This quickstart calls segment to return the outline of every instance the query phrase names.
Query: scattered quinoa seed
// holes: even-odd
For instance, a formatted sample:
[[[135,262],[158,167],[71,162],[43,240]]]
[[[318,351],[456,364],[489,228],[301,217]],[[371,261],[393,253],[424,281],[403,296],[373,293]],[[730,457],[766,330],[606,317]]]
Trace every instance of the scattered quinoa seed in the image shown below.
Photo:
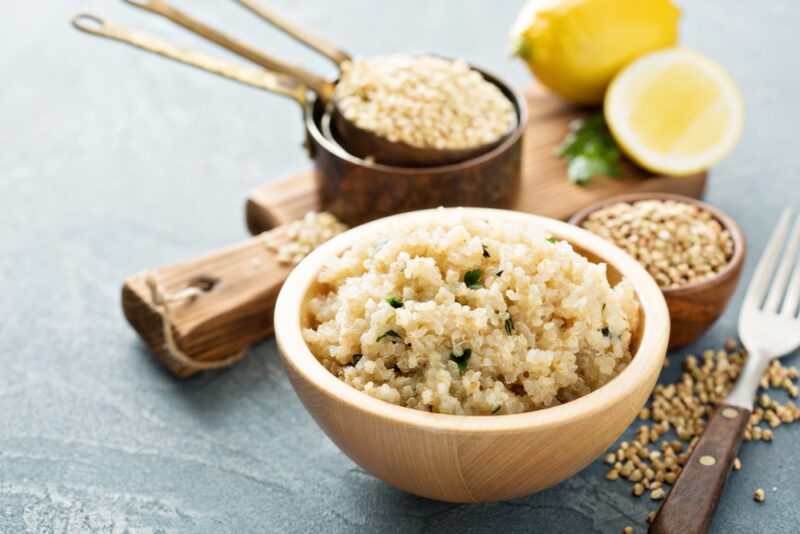
[[[633,439],[622,441],[602,457],[609,464],[613,463],[614,479],[622,478],[631,483],[631,495],[638,497],[649,491],[652,500],[661,500],[678,479],[710,417],[722,402],[738,378],[747,356],[745,350],[732,340],[727,340],[721,350],[705,350],[699,355],[687,355],[683,362],[682,375],[673,383],[656,385],[647,406],[641,410],[634,428]],[[746,427],[744,441],[768,441],[775,439],[774,428],[800,420],[800,409],[791,399],[784,403],[778,402],[772,394],[772,390],[784,390],[790,397],[800,374],[796,367],[785,367],[775,358],[760,379],[760,391]],[[732,470],[742,470],[741,458],[733,459]],[[754,495],[754,499],[760,502],[766,497],[760,488]],[[651,512],[647,521],[651,522],[656,512]]]
[[[312,211],[307,213],[302,220],[293,221],[287,225],[260,234],[260,238],[268,250],[277,254],[277,261],[282,264],[287,265],[297,264],[312,251],[324,242],[345,231],[348,227],[331,214],[326,212],[317,213]]]
[[[623,528],[622,533],[625,534],[633,534],[634,532],[634,528],[631,526],[627,526]]]
[[[754,492],[753,499],[758,502],[763,502],[765,499],[765,493],[763,489],[759,488]]]

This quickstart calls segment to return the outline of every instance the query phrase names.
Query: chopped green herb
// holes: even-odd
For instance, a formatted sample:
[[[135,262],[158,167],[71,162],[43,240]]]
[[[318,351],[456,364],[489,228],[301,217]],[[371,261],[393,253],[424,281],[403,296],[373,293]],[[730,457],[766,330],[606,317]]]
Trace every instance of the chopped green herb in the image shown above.
[[[603,327],[601,330],[601,334],[602,332],[603,336],[608,337],[610,336],[610,331],[608,327]]]
[[[557,239],[553,236],[547,238],[547,241],[551,243],[556,243]]]
[[[401,337],[398,333],[393,330],[388,330],[383,334],[379,336],[376,340],[378,342],[380,341],[387,336],[395,338],[399,338]]]
[[[354,354],[352,357],[352,364],[355,365],[363,358],[363,355],[361,354]]]
[[[471,289],[478,289],[482,287],[481,282],[481,277],[482,273],[480,269],[476,269],[467,272],[464,277],[464,282],[467,287]]]
[[[504,271],[505,270],[501,270],[497,272],[496,275],[498,277],[502,276],[502,275]]]
[[[487,257],[486,258],[490,257],[490,255],[487,249],[486,245],[482,245],[483,253],[483,257]]]
[[[502,408],[502,404],[497,406],[492,410],[492,414],[496,413]]]
[[[602,306],[601,311],[604,311],[606,308],[606,303],[603,303]]]
[[[404,307],[404,303],[396,298],[392,296],[392,297],[387,298],[386,301],[391,307],[396,309]]]
[[[620,169],[619,165],[620,151],[613,137],[607,127],[602,114],[598,114],[587,119],[579,119],[570,123],[570,130],[556,153],[568,161],[568,175],[571,180],[578,185],[586,185],[594,176],[601,175],[616,177],[620,176]]]
[[[515,327],[514,326],[513,320],[509,313],[509,317],[505,320],[505,329],[507,333],[507,334],[511,335],[513,332]]]
[[[465,371],[467,367],[467,363],[470,358],[472,354],[472,349],[465,349],[460,356],[456,356],[453,352],[450,356],[450,360],[454,361],[457,364],[460,371]]]

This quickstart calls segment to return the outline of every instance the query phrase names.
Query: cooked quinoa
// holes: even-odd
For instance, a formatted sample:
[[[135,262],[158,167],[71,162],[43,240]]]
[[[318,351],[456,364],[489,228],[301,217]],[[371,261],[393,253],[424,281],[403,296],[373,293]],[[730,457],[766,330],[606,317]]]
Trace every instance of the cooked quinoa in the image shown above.
[[[471,415],[519,413],[558,405],[591,392],[616,376],[630,362],[632,334],[638,329],[639,311],[631,284],[624,280],[611,287],[606,276],[606,264],[594,264],[574,251],[569,243],[556,240],[538,227],[474,218],[459,210],[443,210],[424,221],[408,222],[351,248],[323,268],[318,277],[321,289],[309,299],[304,337],[312,352],[329,371],[354,388],[384,401],[425,411]]]

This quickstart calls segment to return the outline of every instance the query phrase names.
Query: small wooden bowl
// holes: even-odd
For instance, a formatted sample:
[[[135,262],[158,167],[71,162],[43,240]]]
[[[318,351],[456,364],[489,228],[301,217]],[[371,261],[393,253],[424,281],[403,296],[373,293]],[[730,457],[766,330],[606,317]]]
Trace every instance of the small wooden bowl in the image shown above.
[[[719,221],[722,226],[730,232],[734,245],[733,255],[727,264],[712,278],[677,288],[662,288],[669,309],[671,324],[669,351],[676,350],[689,344],[696,340],[712,326],[727,307],[738,285],[746,254],[746,243],[743,233],[734,220],[714,207],[693,198],[667,193],[636,193],[612,197],[588,206],[574,215],[569,222],[577,226],[581,225],[591,213],[597,210],[620,202],[631,203],[642,200],[673,200],[699,206]]]
[[[481,208],[464,208],[470,216],[541,226],[557,238],[569,241],[577,251],[593,260],[607,262],[609,280],[614,282],[624,275],[633,285],[642,313],[635,354],[629,366],[603,387],[579,399],[555,407],[522,414],[495,416],[459,416],[424,412],[387,403],[352,388],[327,371],[312,354],[303,339],[304,306],[315,290],[315,279],[325,263],[362,239],[373,239],[387,223],[437,216],[438,210],[419,211],[378,220],[346,232],[318,248],[295,268],[282,288],[275,308],[275,330],[283,361],[293,387],[310,414],[337,446],[359,465],[388,484],[420,496],[449,502],[481,502],[511,499],[543,490],[577,473],[607,449],[633,421],[655,385],[666,351],[669,332],[669,318],[665,301],[656,283],[635,260],[602,238],[567,223],[523,213]]]

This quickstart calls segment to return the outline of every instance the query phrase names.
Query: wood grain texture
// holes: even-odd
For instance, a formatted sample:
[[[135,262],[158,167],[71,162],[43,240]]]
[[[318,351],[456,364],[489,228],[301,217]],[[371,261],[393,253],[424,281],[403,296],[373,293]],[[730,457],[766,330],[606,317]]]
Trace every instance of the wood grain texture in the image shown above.
[[[702,534],[708,532],[727,477],[739,446],[750,415],[749,410],[736,406],[722,404],[718,408],[707,425],[678,479],[660,508],[649,529],[650,534]]]
[[[208,254],[202,257],[132,276],[125,281],[122,290],[122,307],[127,320],[154,354],[177,376],[185,377],[199,372],[201,366],[186,365],[178,361],[167,347],[164,331],[164,307],[155,303],[145,277],[153,274],[166,294],[173,294],[210,280],[205,286],[210,288],[197,297],[169,304],[169,320],[175,342],[181,352],[198,362],[209,362],[227,357],[272,333],[274,305],[281,286],[291,268],[276,262],[274,253],[267,250],[260,238],[252,238],[246,242]]]
[[[313,418],[339,447],[358,464],[386,483],[422,497],[453,502],[482,502],[509,499],[539,491],[577,473],[613,443],[636,416],[653,388],[661,369],[669,335],[668,313],[662,294],[653,280],[633,258],[589,232],[559,221],[511,211],[469,208],[467,215],[516,224],[535,224],[560,239],[568,240],[582,254],[608,263],[609,279],[628,278],[642,307],[640,328],[636,333],[638,345],[631,363],[607,385],[579,399],[544,410],[522,414],[495,416],[454,416],[409,409],[378,400],[345,384],[324,368],[310,352],[302,336],[304,307],[313,293],[318,272],[327,261],[355,243],[386,231],[384,224],[411,224],[416,218],[435,217],[441,213],[434,210],[411,213],[369,223],[338,236],[315,251],[296,267],[280,292],[275,315],[275,332],[282,358],[293,387]]]
[[[532,85],[522,91],[528,106],[528,121],[522,149],[522,184],[510,207],[514,210],[542,215],[558,219],[567,219],[580,209],[599,200],[624,193],[658,191],[700,197],[705,189],[706,173],[677,178],[657,176],[642,170],[626,160],[622,163],[623,175],[622,179],[597,178],[585,187],[575,186],[567,178],[565,161],[553,154],[567,132],[571,120],[594,112],[576,108],[547,93],[538,86]],[[272,182],[254,190],[249,194],[246,207],[246,221],[251,232],[257,233],[302,217],[307,211],[325,209],[318,193],[314,171],[309,170],[276,182]]]
[[[744,234],[738,224],[729,216],[710,205],[690,197],[666,193],[633,193],[609,198],[587,206],[570,218],[570,223],[580,226],[592,212],[618,202],[630,203],[649,199],[672,200],[694,204],[711,213],[730,234],[734,244],[734,252],[727,265],[713,278],[677,288],[662,288],[670,312],[671,328],[669,350],[673,351],[685,346],[696,340],[712,326],[727,308],[738,286],[745,260],[747,247]]]

